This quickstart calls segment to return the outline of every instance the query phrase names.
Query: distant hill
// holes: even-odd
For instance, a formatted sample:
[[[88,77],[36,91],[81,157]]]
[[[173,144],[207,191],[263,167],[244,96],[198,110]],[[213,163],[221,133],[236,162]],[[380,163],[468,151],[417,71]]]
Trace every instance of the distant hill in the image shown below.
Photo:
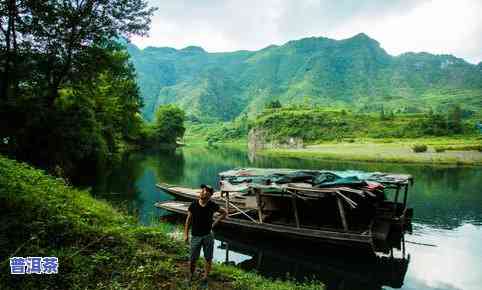
[[[141,50],[129,43],[128,49],[137,72],[138,82],[145,105],[143,113],[149,120],[159,104],[175,103],[187,111],[189,118],[204,120],[231,120],[243,112],[257,112],[269,101],[278,99],[283,103],[308,103],[319,106],[342,107],[366,112],[379,110],[383,104],[384,109],[405,112],[414,112],[427,109],[444,110],[455,102],[465,109],[480,112],[482,108],[482,63],[475,65],[450,55],[435,55],[427,53],[407,53],[397,56],[388,55],[377,41],[364,34],[359,34],[354,37],[342,40],[314,37],[291,41],[280,46],[272,45],[257,51],[241,51],[221,53],[208,53],[200,47],[190,46],[180,50],[166,47],[149,47]]]

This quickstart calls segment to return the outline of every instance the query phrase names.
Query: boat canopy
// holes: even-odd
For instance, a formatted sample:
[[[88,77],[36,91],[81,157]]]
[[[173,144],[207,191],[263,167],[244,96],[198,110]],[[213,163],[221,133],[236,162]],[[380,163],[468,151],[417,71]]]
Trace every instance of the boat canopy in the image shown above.
[[[388,173],[377,172],[347,171],[306,170],[280,169],[248,168],[239,168],[219,173],[220,179],[228,181],[230,186],[253,184],[270,185],[278,185],[292,183],[304,183],[314,188],[341,187],[339,186],[356,187],[365,186],[371,182],[376,182],[388,186],[400,186],[414,183],[412,175]],[[233,188],[225,191],[241,191]]]

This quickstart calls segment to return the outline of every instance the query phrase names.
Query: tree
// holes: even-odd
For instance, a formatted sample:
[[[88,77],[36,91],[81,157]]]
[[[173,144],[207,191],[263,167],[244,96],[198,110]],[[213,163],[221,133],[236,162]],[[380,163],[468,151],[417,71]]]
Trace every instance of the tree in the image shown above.
[[[35,163],[49,160],[51,164],[38,164],[49,167],[60,166],[67,176],[75,178],[76,173],[86,168],[91,168],[100,162],[113,160],[127,148],[126,144],[137,139],[140,133],[142,122],[139,112],[142,103],[135,80],[133,69],[128,62],[128,56],[123,50],[116,50],[109,53],[107,60],[108,65],[100,67],[94,79],[90,82],[72,82],[70,86],[64,86],[59,92],[59,96],[54,105],[54,114],[48,126],[30,124],[26,127],[31,130],[37,128],[38,136],[34,134],[26,134],[22,143],[22,149],[31,155],[25,159]],[[35,120],[37,119],[33,113],[30,119]],[[39,151],[36,156],[32,153]]]
[[[445,118],[442,114],[434,113],[431,109],[426,116],[421,121],[411,125],[413,129],[419,127],[418,131],[425,135],[429,135],[440,136],[447,135],[448,132],[447,127],[447,123]]]
[[[45,168],[51,168],[72,157],[71,164],[77,164],[78,159],[85,159],[100,152],[111,153],[116,151],[119,144],[133,137],[141,121],[138,115],[141,104],[133,70],[128,64],[126,55],[118,40],[135,35],[143,35],[147,33],[154,8],[148,8],[146,0],[53,0],[47,1],[25,0],[0,1],[0,96],[0,139],[6,138],[10,139],[8,153],[19,159],[28,161]],[[94,146],[83,146],[89,137],[96,141]],[[86,128],[71,129],[70,124],[84,124]],[[64,144],[78,145],[74,149]]]
[[[172,104],[158,106],[160,107],[156,110],[155,130],[155,134],[159,143],[164,144],[175,144],[176,140],[184,136],[185,129],[184,124],[185,118],[185,114],[183,110]]]
[[[282,107],[282,105],[279,100],[273,100],[269,102],[265,105],[266,110],[267,109],[277,109]]]
[[[385,113],[385,111],[383,105],[381,105],[379,118],[383,121],[387,119]]]
[[[65,82],[80,77],[88,77],[99,60],[99,51],[113,39],[135,35],[145,35],[149,27],[150,19],[154,9],[148,8],[146,0],[87,0],[83,1],[73,0],[66,1],[62,0],[43,1],[29,0],[9,0],[7,5],[0,6],[0,13],[3,36],[1,40],[7,56],[13,53],[17,56],[30,56],[24,61],[28,61],[30,66],[45,83],[47,105],[52,105],[58,95],[58,90]],[[6,63],[4,77],[8,88],[11,80],[7,79],[9,72],[16,68]]]
[[[448,130],[455,134],[463,132],[462,131],[462,110],[460,106],[458,105],[454,105],[449,111],[447,118],[448,124]]]
[[[391,110],[388,116],[388,119],[393,120],[395,119],[395,115],[394,110]]]
[[[312,102],[312,98],[308,96],[305,96],[303,99],[303,107],[306,109],[312,108],[313,104]]]

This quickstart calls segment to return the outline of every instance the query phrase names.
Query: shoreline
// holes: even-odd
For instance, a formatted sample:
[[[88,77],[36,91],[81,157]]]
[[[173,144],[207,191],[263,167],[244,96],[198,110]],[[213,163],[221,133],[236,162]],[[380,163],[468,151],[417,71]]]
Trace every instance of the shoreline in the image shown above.
[[[311,145],[301,149],[264,149],[256,153],[257,155],[271,157],[295,158],[302,159],[312,159],[332,161],[363,162],[375,163],[377,162],[403,164],[449,165],[462,166],[482,166],[482,152],[473,150],[467,151],[461,151],[454,150],[442,152],[435,152],[433,145],[429,145],[429,150],[426,152],[414,153],[411,149],[410,145],[406,143],[397,144],[393,143],[332,143],[330,144]]]
[[[58,257],[60,275],[46,275],[40,280],[28,275],[19,280],[15,275],[9,275],[8,263],[0,262],[0,284],[6,289],[24,289],[45,288],[68,289],[72,288],[93,289],[129,288],[134,289],[197,289],[197,282],[190,286],[187,280],[188,245],[170,236],[170,225],[162,222],[148,226],[141,225],[134,217],[114,207],[106,201],[95,199],[89,192],[67,185],[64,180],[48,175],[43,171],[0,155],[0,219],[4,221],[2,229],[7,233],[5,247],[0,250],[0,256],[28,256],[37,255]],[[208,284],[214,289],[235,289],[322,290],[326,288],[319,282],[312,281],[302,282],[272,279],[228,265],[214,263]]]

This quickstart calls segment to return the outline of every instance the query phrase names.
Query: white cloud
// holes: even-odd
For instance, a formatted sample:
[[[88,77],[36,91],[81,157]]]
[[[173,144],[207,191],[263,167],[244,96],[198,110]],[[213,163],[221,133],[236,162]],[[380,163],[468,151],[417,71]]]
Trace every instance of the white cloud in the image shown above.
[[[366,1],[352,0],[263,0],[226,1],[218,0],[150,0],[151,5],[160,7],[153,19],[150,37],[133,39],[134,43],[140,47],[151,46],[167,46],[182,48],[191,45],[201,46],[208,51],[230,51],[243,49],[256,50],[272,44],[281,44],[290,40],[313,36],[323,36],[339,39],[350,37],[360,32],[364,32],[379,41],[388,52],[395,55],[409,51],[424,51],[440,54],[452,54],[472,62],[482,61],[482,0],[370,0]]]
[[[398,16],[386,17],[379,22],[382,25],[375,25],[375,23],[366,22],[359,26],[373,37],[379,40],[387,51],[393,54],[397,54],[409,51],[425,51],[440,54],[453,54],[459,57],[463,57],[470,61],[475,62],[482,60],[482,21],[480,17],[482,10],[482,1],[466,0],[453,1],[449,0],[438,0],[425,3],[417,7],[409,14]]]

